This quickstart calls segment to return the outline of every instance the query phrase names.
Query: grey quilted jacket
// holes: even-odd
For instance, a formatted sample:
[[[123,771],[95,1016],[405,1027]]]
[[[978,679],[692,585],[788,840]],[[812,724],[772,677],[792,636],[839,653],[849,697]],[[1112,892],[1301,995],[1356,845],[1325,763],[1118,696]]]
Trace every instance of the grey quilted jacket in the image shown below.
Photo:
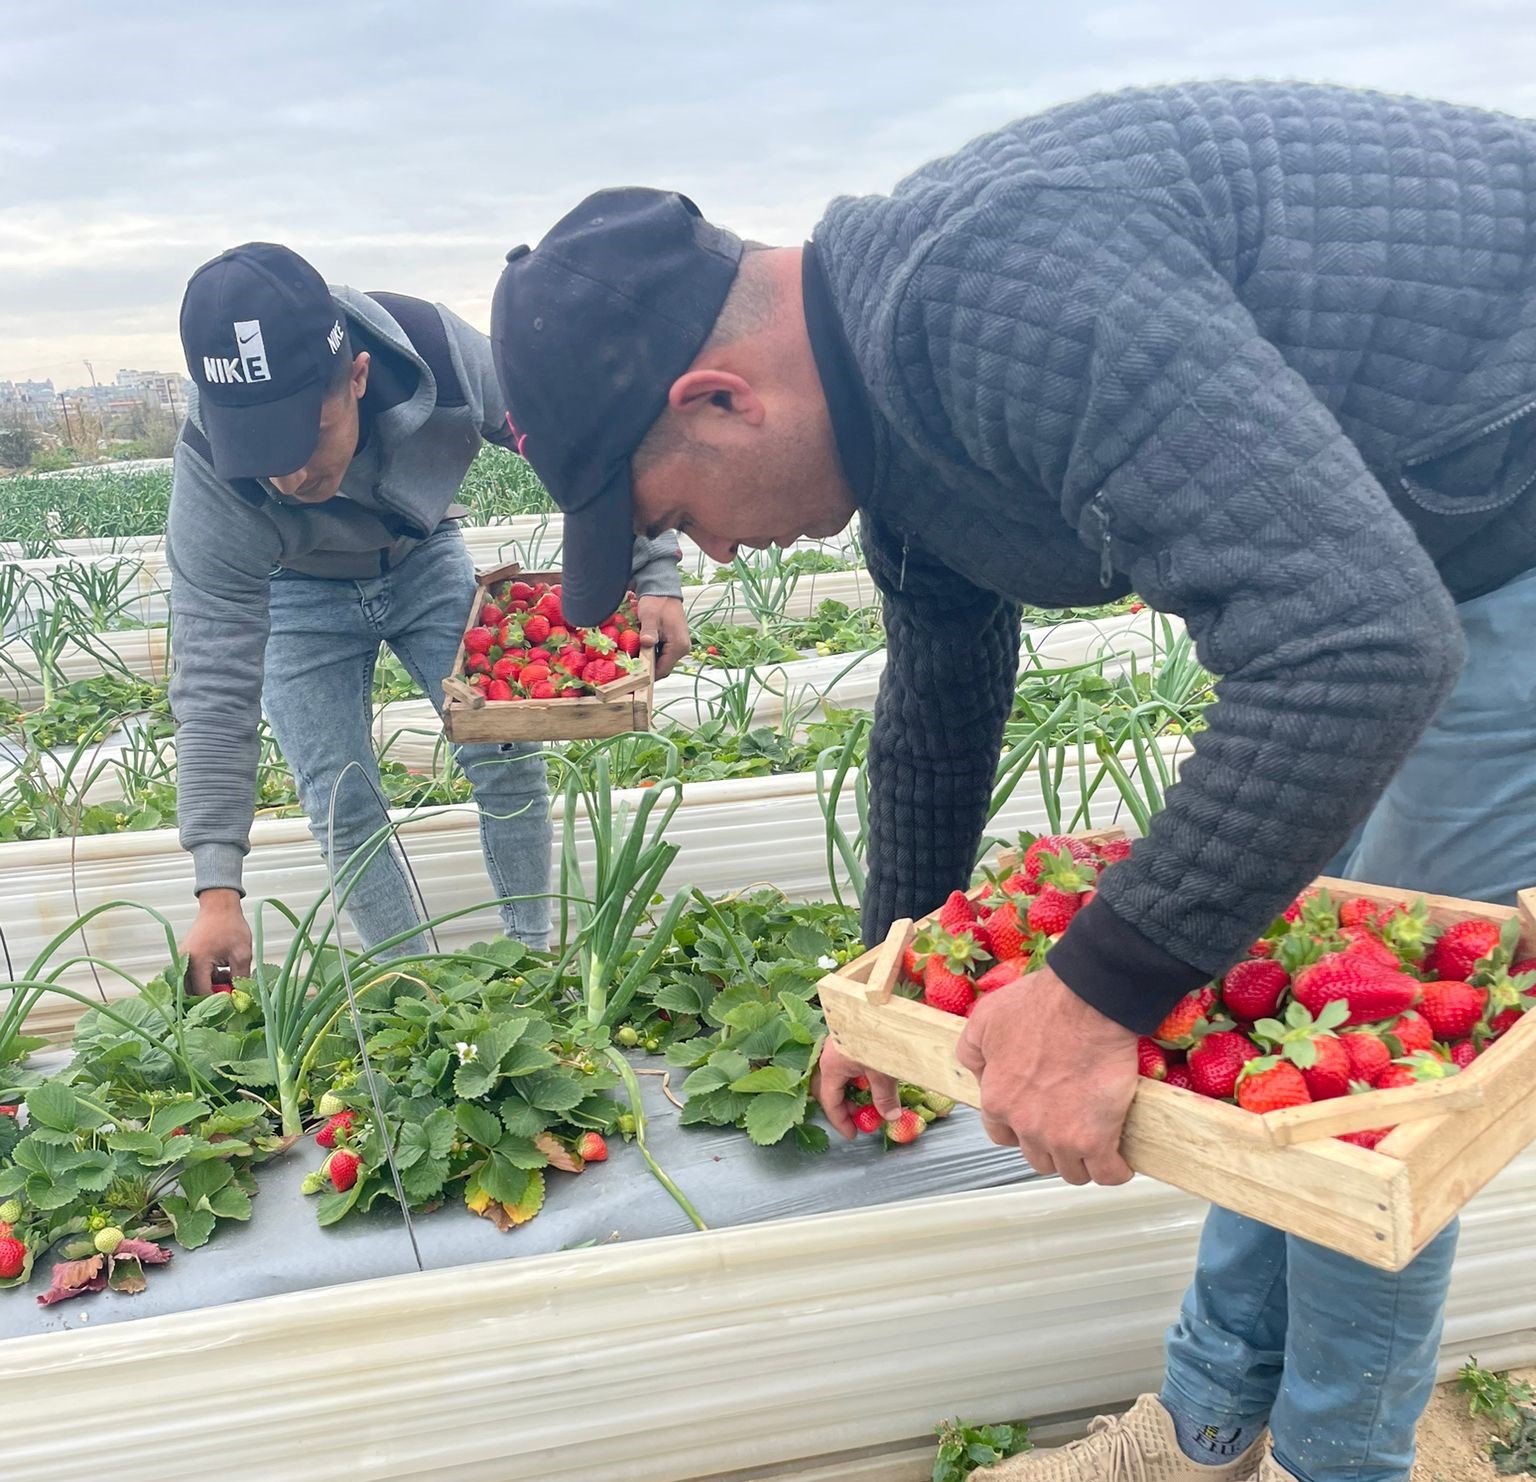
[[[873,405],[876,474],[862,511],[871,565],[884,590],[890,651],[871,746],[872,811],[865,936],[934,905],[967,878],[981,832],[1015,674],[1019,603],[1081,603],[1131,589],[1187,622],[1202,661],[1221,678],[1208,726],[1153,827],[1052,951],[1052,965],[1077,992],[1128,1026],[1149,1030],[1178,995],[1229,965],[1364,816],[1454,681],[1462,653],[1453,602],[1492,589],[1536,562],[1536,123],[1471,109],[1321,86],[1215,83],[1104,95],[1016,123],[918,171],[887,196],[835,201],[814,234],[850,351]]]

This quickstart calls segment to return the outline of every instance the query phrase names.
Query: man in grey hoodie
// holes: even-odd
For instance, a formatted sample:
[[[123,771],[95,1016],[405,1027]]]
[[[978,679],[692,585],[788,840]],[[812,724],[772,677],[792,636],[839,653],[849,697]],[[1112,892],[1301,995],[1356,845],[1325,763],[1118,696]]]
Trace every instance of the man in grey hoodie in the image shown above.
[[[401,295],[329,287],[312,266],[286,247],[256,242],[229,250],[194,273],[183,301],[180,332],[196,391],[177,447],[167,537],[175,659],[170,699],[177,722],[179,839],[193,859],[199,915],[184,945],[192,992],[208,992],[214,967],[249,972],[252,937],[241,904],[259,755],[258,722],[263,710],[294,776],[312,831],[329,858],[355,931],[367,947],[395,939],[402,952],[420,943],[409,935],[421,920],[397,850],[377,841],[386,819],[371,736],[371,689],[379,645],[386,642],[435,705],[452,663],[476,585],[454,498],[483,441],[515,446],[486,337],[442,307]],[[456,747],[477,801],[486,863],[507,933],[537,947],[547,943],[550,840],[545,769],[538,745]],[[634,542],[632,572],[645,640],[664,674],[688,646],[674,535]]]

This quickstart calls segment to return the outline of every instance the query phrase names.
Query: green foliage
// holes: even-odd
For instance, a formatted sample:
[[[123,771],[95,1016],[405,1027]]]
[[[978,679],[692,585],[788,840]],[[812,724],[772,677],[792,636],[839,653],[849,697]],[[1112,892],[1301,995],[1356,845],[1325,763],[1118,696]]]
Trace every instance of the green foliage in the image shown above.
[[[1490,1451],[1496,1471],[1505,1475],[1536,1475],[1536,1392],[1529,1383],[1481,1368],[1470,1358],[1458,1374],[1458,1385],[1468,1399],[1469,1413],[1475,1418],[1488,1418],[1496,1428]]]
[[[947,1420],[937,1427],[939,1443],[932,1473],[933,1482],[961,1482],[975,1471],[1030,1449],[1027,1425],[1021,1422],[982,1425],[956,1420]]]

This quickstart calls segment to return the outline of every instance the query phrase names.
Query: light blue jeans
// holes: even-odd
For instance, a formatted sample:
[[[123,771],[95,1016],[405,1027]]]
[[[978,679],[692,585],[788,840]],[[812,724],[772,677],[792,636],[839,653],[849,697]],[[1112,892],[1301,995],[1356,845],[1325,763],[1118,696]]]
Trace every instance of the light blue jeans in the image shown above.
[[[1303,1482],[1407,1482],[1413,1461],[1415,1429],[1432,1391],[1457,1231],[1454,1222],[1402,1273],[1385,1273],[1225,1210],[1213,1209],[1203,1233],[1194,1281],[1168,1339],[1164,1400],[1182,1412],[1217,1425],[1255,1425],[1268,1418],[1279,1463]],[[1332,872],[1363,881],[1506,903],[1536,878],[1536,571],[1459,607],[1469,655],[1458,685]]]
[[[473,566],[456,524],[446,523],[386,575],[364,580],[322,580],[283,570],[271,581],[271,632],[265,658],[263,709],[293,774],[310,827],[344,888],[351,877],[345,862],[387,822],[371,734],[371,690],[380,644],[387,643],[435,706],[442,707],[442,679],[450,673],[475,589]],[[495,897],[522,897],[499,908],[506,933],[535,947],[546,946],[549,930],[548,902],[551,850],[547,779],[541,749],[535,744],[472,744],[454,748],[474,791],[486,868]],[[397,844],[371,855],[347,898],[347,915],[363,945],[370,947],[422,922]],[[329,819],[335,791],[335,855],[330,854]],[[399,946],[397,953],[426,949],[419,936]]]

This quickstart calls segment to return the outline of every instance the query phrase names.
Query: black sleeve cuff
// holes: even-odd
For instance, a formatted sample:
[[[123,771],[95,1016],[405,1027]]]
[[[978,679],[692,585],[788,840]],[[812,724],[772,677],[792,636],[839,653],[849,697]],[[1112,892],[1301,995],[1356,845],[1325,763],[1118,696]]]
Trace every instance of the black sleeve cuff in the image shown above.
[[[1047,964],[1076,995],[1110,1019],[1139,1034],[1151,1034],[1182,996],[1210,981],[1211,974],[1174,958],[1117,915],[1098,895],[1073,920],[1068,930],[1047,955]]]

